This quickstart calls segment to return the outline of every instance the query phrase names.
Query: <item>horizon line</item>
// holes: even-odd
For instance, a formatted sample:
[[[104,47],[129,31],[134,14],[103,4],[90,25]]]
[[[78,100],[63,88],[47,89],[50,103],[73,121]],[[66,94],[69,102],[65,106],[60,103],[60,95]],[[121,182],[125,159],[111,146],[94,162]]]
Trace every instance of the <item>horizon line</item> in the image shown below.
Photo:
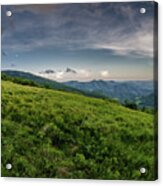
[[[21,70],[11,69],[1,69],[1,72],[6,71],[15,71],[20,72],[29,73],[36,76],[46,79],[59,82],[61,83],[73,81],[80,82],[84,82],[99,81],[156,81],[153,79],[144,79],[146,78],[142,79],[134,79],[136,78],[132,79],[134,78],[126,79],[114,78],[104,79],[98,78],[100,79],[93,78],[88,80],[84,80],[86,81],[76,79],[68,80],[64,79],[66,80],[59,80],[46,77],[40,75],[33,72]]]

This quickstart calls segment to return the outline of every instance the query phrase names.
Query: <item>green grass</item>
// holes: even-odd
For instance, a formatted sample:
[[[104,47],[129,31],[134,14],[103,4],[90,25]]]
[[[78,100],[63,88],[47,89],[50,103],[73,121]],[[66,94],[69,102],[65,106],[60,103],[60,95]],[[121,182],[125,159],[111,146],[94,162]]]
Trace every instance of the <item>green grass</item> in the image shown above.
[[[2,81],[2,176],[31,177],[75,178],[98,179],[123,179],[146,180],[155,180],[155,165],[154,148],[155,144],[154,137],[154,119],[153,115],[129,109],[115,103],[100,99],[86,97],[78,94],[59,91],[16,84],[8,81]],[[148,171],[142,176],[139,171],[140,167],[145,167]],[[12,163],[12,170],[6,170],[6,163]]]

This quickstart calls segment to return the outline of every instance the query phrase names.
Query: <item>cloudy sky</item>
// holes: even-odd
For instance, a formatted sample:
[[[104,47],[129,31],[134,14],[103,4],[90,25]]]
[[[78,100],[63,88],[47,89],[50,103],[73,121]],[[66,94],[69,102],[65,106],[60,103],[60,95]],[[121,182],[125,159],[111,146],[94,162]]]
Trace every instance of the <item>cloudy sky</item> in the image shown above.
[[[32,5],[2,6],[2,69],[8,69],[21,70],[34,73],[38,75],[59,81],[75,80],[84,81],[88,81],[94,79],[101,79],[108,80],[112,79],[125,80],[148,80],[153,78],[153,27],[154,3],[152,2],[122,3],[70,4],[38,5]],[[12,11],[12,16],[6,17],[6,11]],[[139,13],[142,7],[147,11],[143,14]]]

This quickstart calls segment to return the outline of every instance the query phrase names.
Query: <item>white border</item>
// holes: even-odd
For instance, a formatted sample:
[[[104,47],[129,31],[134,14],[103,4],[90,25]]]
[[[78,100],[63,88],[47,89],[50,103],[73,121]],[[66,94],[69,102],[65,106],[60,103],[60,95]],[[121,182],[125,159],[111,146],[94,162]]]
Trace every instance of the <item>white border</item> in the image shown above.
[[[161,0],[156,0],[159,4],[159,178],[158,180],[153,182],[149,181],[122,181],[92,180],[77,180],[49,179],[45,179],[15,178],[0,178],[0,185],[11,186],[30,186],[28,185],[33,186],[33,185],[38,186],[47,186],[53,185],[58,186],[77,186],[75,185],[82,186],[93,186],[95,185],[100,186],[98,185],[106,186],[119,185],[123,186],[134,185],[142,185],[146,186],[155,185],[162,186],[163,184],[163,163],[162,159],[163,155],[163,115],[161,112],[163,111],[163,102],[162,98],[163,92],[163,51],[162,53],[163,47],[163,40],[162,36],[163,30],[163,18],[163,1]],[[47,2],[44,0],[1,0],[0,5],[7,4],[35,4],[56,3],[65,3],[69,2],[70,3],[75,2],[73,3],[80,2],[82,3],[87,2],[125,2],[125,1],[129,2],[129,0],[98,0],[48,0]]]

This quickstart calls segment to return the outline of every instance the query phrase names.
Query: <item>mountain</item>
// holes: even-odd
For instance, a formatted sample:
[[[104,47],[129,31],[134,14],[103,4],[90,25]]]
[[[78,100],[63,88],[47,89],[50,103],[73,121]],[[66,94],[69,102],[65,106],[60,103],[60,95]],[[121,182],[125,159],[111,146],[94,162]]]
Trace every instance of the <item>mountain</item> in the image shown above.
[[[31,73],[21,71],[5,70],[6,71],[2,71],[2,75],[6,75],[8,76],[17,78],[21,78],[25,80],[30,80],[34,82],[34,83],[38,83],[39,85],[46,86],[48,88],[52,88],[58,90],[63,90],[67,91],[74,92],[82,93],[83,92],[72,87],[70,87],[61,83],[55,82],[57,81],[47,79],[39,76],[37,76]],[[50,70],[45,71],[48,73],[52,73],[52,71]]]
[[[151,96],[154,95],[153,88],[153,82],[151,81],[122,81],[124,82],[116,81],[111,81],[95,80],[88,82],[71,81],[62,83],[57,82],[53,80],[48,79],[29,73],[21,71],[5,70],[7,71],[2,71],[2,76],[5,75],[16,78],[21,78],[25,80],[29,80],[33,81],[33,85],[36,84],[40,86],[40,85],[47,88],[51,88],[57,90],[62,90],[71,92],[75,92],[81,94],[91,97],[101,98],[116,99],[123,104],[127,100],[131,101],[136,103],[139,108],[148,107],[154,107],[154,97]],[[53,73],[53,71],[47,69],[47,73]],[[68,73],[74,70],[67,68]],[[15,83],[18,83],[17,79]]]
[[[153,93],[150,94],[146,96],[143,96],[139,98],[140,102],[140,105],[143,107],[145,104],[147,108],[148,107],[156,106],[157,102],[154,102],[157,101],[157,96],[156,99],[155,101],[155,96]]]
[[[152,106],[154,105],[154,101],[151,99],[152,100],[148,100],[149,95],[153,94],[153,82],[151,81],[110,81],[96,80],[92,80],[94,81],[86,82],[73,81],[65,82],[64,84],[71,87],[90,92],[90,93],[95,91],[98,92],[104,96],[111,98],[115,98],[119,100],[123,104],[125,100],[134,101],[139,98],[141,100],[146,97],[146,101],[144,101],[140,104],[143,106],[149,105]]]
[[[62,83],[57,82],[53,80],[47,79],[43,77],[37,76],[31,73],[21,71],[5,70],[6,71],[2,71],[1,76],[2,79],[5,80],[9,80],[14,82],[17,83],[25,85],[26,84],[33,86],[48,88],[57,90],[61,90],[65,91],[78,93],[84,95],[91,97],[101,98],[105,98],[107,97],[103,95],[99,92],[93,91],[91,92],[77,89],[67,85],[65,85]],[[48,73],[52,73],[53,72],[48,70]],[[69,73],[68,71],[67,73]]]
[[[156,180],[155,164],[156,162],[154,143],[155,144],[154,132],[155,128],[153,121],[154,115],[145,113],[140,111],[132,110],[115,103],[106,100],[88,97],[79,94],[43,88],[17,84],[9,81],[2,80],[2,120],[1,130],[2,132],[2,176],[17,177],[59,178],[84,179],[117,179],[126,180],[130,179],[135,180]],[[141,166],[147,168],[148,172],[142,175],[139,170]],[[11,170],[6,170],[6,163],[14,163]]]

